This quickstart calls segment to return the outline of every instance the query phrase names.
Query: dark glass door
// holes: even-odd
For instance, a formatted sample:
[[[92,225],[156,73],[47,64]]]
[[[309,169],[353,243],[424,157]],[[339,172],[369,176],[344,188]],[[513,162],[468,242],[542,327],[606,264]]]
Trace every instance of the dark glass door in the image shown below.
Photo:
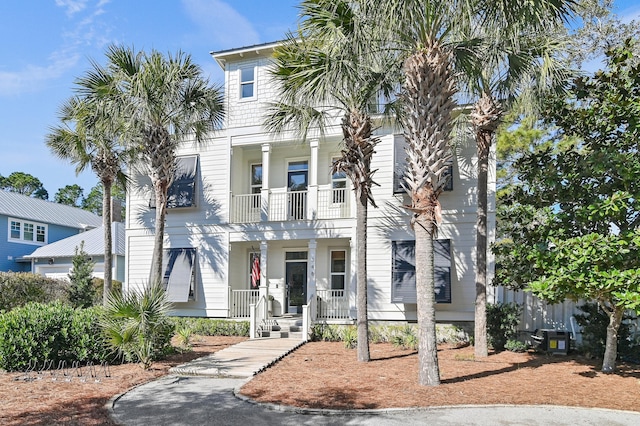
[[[288,306],[295,309],[295,312],[299,313],[303,312],[301,307],[307,303],[307,261],[288,261],[286,264],[286,280],[288,287]]]

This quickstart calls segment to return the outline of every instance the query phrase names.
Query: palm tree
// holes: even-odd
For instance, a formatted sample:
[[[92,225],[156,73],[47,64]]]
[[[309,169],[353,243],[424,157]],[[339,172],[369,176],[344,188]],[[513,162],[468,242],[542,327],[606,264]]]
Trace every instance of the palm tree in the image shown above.
[[[473,55],[472,48],[478,44],[478,40],[464,38],[464,31],[471,26],[470,17],[475,13],[475,3],[462,0],[435,0],[431,1],[411,0],[382,0],[365,2],[371,13],[377,14],[381,29],[385,32],[389,48],[395,49],[402,64],[403,78],[401,99],[403,103],[404,114],[401,120],[407,145],[407,162],[403,184],[412,204],[405,207],[412,213],[411,223],[415,233],[415,256],[419,346],[419,375],[418,380],[421,385],[438,385],[440,381],[437,355],[434,282],[434,254],[433,243],[441,217],[440,196],[448,180],[446,173],[452,154],[450,142],[453,125],[452,117],[456,104],[454,97],[456,93],[456,70],[464,69]]]
[[[200,67],[192,61],[191,56],[181,52],[166,56],[154,50],[149,53],[135,52],[131,49],[112,45],[107,50],[107,70],[115,77],[116,83],[111,88],[112,94],[117,100],[113,109],[121,114],[127,124],[129,142],[138,154],[137,164],[147,168],[153,185],[156,207],[154,245],[150,275],[150,286],[158,282],[162,275],[162,264],[164,231],[168,192],[173,181],[176,168],[176,151],[179,145],[188,139],[193,139],[198,143],[203,142],[208,134],[221,126],[224,115],[222,93],[219,87],[209,86],[208,80],[203,77]]]
[[[546,0],[537,2],[512,2],[507,9],[499,7],[486,11],[481,25],[476,26],[485,42],[480,61],[475,73],[463,74],[469,94],[477,98],[470,113],[471,124],[474,128],[478,159],[477,173],[478,179],[477,198],[476,245],[476,288],[474,332],[474,349],[476,357],[486,357],[488,353],[486,321],[487,253],[488,161],[492,144],[506,108],[516,107],[526,113],[534,110],[536,102],[542,97],[544,92],[560,87],[570,81],[573,74],[557,57],[562,45],[552,34],[558,34],[575,4],[573,0]]]
[[[129,157],[128,151],[123,146],[119,137],[123,130],[117,117],[109,114],[109,102],[101,90],[112,79],[94,62],[94,69],[88,72],[86,76],[78,80],[76,90],[80,95],[66,101],[60,108],[60,117],[61,125],[52,128],[46,139],[46,143],[53,154],[76,165],[76,174],[90,166],[99,179],[103,187],[103,196],[102,211],[104,234],[104,270],[103,303],[106,303],[112,287],[112,261],[113,246],[111,225],[112,221],[111,194],[112,185],[117,181],[124,181],[123,167]]]
[[[369,203],[377,208],[372,193],[374,171],[371,170],[371,160],[379,139],[374,136],[374,126],[370,112],[372,103],[380,93],[390,95],[392,78],[388,71],[391,64],[382,50],[365,52],[354,49],[362,40],[373,40],[366,36],[366,30],[374,27],[364,22],[365,16],[357,13],[353,2],[341,0],[306,0],[301,3],[301,25],[296,34],[290,36],[276,49],[273,76],[280,87],[280,101],[272,106],[266,120],[266,127],[275,133],[294,129],[303,140],[311,130],[324,134],[325,126],[335,122],[341,116],[340,124],[343,135],[343,147],[340,157],[332,164],[332,173],[344,172],[353,184],[357,202],[356,228],[357,264],[356,279],[357,307],[358,361],[370,361],[368,336],[367,293],[367,209]]]

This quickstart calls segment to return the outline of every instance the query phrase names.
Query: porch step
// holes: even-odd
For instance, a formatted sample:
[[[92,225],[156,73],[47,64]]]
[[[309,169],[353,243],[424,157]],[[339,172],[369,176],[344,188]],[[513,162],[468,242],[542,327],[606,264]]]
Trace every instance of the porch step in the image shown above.
[[[261,334],[261,337],[278,338],[294,338],[302,340],[303,335],[302,328],[302,317],[290,316],[292,317],[285,317],[271,318],[265,321]]]

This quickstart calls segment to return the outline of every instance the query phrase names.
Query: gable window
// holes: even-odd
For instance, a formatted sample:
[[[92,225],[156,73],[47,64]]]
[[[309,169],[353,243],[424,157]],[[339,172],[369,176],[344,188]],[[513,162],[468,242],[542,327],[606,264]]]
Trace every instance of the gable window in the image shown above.
[[[415,241],[392,241],[392,302],[397,303],[416,303],[415,254]],[[436,302],[441,303],[451,303],[451,253],[450,240],[446,239],[444,240],[434,240],[434,275],[435,297]]]
[[[330,270],[331,278],[331,290],[345,290],[346,274],[346,250],[333,250],[330,252],[331,260]]]
[[[345,203],[346,199],[347,178],[345,172],[337,172],[332,174],[331,180],[332,184],[332,202],[335,204],[341,203]],[[338,158],[333,158],[332,163],[338,162]]]
[[[9,219],[8,223],[9,227],[8,234],[8,241],[19,242],[34,244],[44,244],[47,240],[47,225],[16,219]]]
[[[196,248],[172,248],[164,250],[163,263],[164,274],[162,283],[165,290],[167,292],[168,300],[172,302],[186,302],[195,300],[195,288],[196,276],[195,272],[196,258]]]
[[[407,144],[403,139],[395,140],[394,149],[394,165],[393,188],[393,194],[406,193],[402,185],[404,181],[404,175],[406,167],[407,157],[406,148]],[[443,191],[453,191],[453,164],[449,164],[444,174],[449,176],[449,177]]]
[[[248,66],[240,69],[240,99],[249,99],[255,97],[255,66]]]

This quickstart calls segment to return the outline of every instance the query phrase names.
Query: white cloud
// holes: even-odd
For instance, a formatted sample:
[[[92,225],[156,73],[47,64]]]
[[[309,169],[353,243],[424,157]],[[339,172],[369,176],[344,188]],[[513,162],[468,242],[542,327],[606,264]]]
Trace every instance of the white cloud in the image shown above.
[[[72,30],[63,33],[64,43],[47,57],[47,61],[42,64],[30,64],[19,70],[0,71],[0,96],[13,96],[25,92],[37,91],[53,80],[60,78],[67,72],[75,67],[81,59],[87,46],[100,48],[104,45],[108,31],[101,23],[96,22],[96,18],[104,13],[103,6],[111,0],[98,0],[95,6],[87,11],[88,0],[56,0],[56,5],[67,9],[67,14],[75,25]]]
[[[81,11],[86,8],[87,0],[55,0],[56,6],[63,7],[67,9],[67,15],[71,16]]]
[[[258,33],[247,19],[225,2],[218,0],[183,0],[183,4],[189,17],[199,28],[199,37],[202,37],[204,41],[211,45],[211,49],[223,49],[260,43],[260,37]]]

